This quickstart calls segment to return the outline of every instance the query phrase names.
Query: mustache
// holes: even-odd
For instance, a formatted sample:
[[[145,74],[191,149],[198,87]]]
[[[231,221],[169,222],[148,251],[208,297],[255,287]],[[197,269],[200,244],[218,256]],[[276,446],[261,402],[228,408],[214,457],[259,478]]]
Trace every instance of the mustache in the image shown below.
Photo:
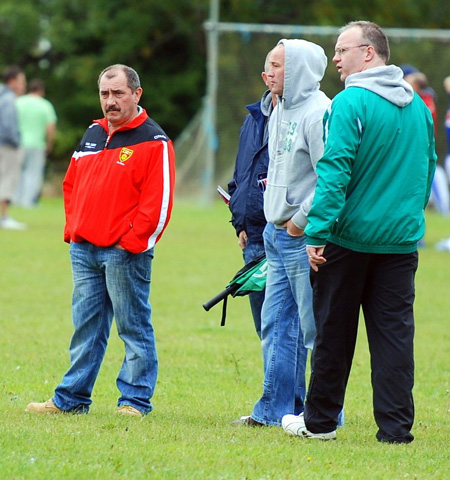
[[[111,111],[120,111],[120,108],[116,106],[109,106],[111,107],[107,107],[106,112],[107,113]]]

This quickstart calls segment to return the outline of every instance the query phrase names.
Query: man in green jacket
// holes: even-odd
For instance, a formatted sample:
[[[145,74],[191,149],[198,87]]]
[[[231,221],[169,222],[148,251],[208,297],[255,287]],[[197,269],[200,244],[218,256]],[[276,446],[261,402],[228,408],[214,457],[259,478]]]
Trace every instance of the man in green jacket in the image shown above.
[[[432,116],[424,103],[404,80],[401,69],[393,65],[387,66],[389,55],[388,39],[377,24],[361,21],[350,23],[342,28],[336,44],[334,61],[346,88],[334,99],[325,117],[325,151],[316,168],[318,180],[305,231],[314,294],[313,299],[317,333],[312,360],[312,372],[304,416],[287,415],[283,419],[283,426],[288,433],[308,438],[335,439],[338,414],[342,408],[356,342],[360,306],[364,314],[371,357],[374,414],[378,429],[376,436],[379,441],[391,443],[410,443],[414,438],[411,433],[414,417],[413,389],[414,377],[413,341],[414,333],[414,278],[418,263],[417,244],[425,230],[424,210],[428,201],[437,158],[435,153]]]

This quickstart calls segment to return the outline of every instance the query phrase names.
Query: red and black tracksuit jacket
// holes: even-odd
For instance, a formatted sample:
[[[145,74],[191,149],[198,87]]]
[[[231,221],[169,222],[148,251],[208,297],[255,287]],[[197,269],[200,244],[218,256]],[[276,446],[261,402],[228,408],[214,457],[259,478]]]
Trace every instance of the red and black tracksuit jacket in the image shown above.
[[[95,120],[85,133],[78,148],[73,155],[63,183],[63,190],[66,221],[64,236],[66,242],[78,242],[87,241],[97,246],[106,247],[119,243],[123,248],[133,253],[140,253],[153,247],[161,236],[169,221],[172,209],[175,178],[175,156],[172,142],[157,123],[142,109],[139,115],[129,123],[117,130],[109,137],[107,119]]]

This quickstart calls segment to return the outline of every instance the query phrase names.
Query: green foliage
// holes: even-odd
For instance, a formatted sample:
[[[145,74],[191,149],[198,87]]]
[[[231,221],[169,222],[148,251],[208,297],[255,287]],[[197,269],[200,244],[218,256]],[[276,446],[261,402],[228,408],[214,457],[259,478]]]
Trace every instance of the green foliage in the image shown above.
[[[57,139],[53,159],[62,158],[65,163],[80,139],[80,135],[92,120],[102,116],[98,100],[97,79],[102,68],[114,63],[124,63],[133,66],[139,73],[144,91],[142,104],[174,139],[199,108],[205,89],[205,66],[203,21],[208,17],[208,1],[183,2],[174,0],[162,2],[151,0],[77,0],[46,0],[17,2],[13,0],[3,0],[0,6],[0,48],[4,54],[0,62],[0,68],[12,63],[17,63],[23,66],[29,78],[37,76],[46,80],[48,97],[55,105],[59,120],[58,129],[62,132]],[[40,40],[45,40],[48,48],[37,49]]]
[[[339,26],[353,20],[371,20],[385,27],[420,28],[450,28],[450,4],[445,0],[432,0],[425,2],[418,0],[375,0],[371,2],[362,2],[358,0],[285,0],[281,2],[270,0],[221,0],[221,17],[223,21],[258,23],[311,25],[335,25]]]
[[[450,467],[447,444],[450,433],[449,355],[450,334],[448,329],[450,253],[435,251],[434,244],[450,232],[449,219],[428,211],[427,247],[421,250],[416,286],[416,382],[415,386],[416,422],[413,430],[416,440],[409,446],[381,445],[375,439],[376,426],[373,421],[368,347],[362,322],[346,399],[346,425],[338,432],[338,441],[325,443],[289,437],[279,428],[231,428],[230,421],[250,411],[261,392],[262,372],[260,345],[254,330],[247,297],[230,299],[226,327],[220,328],[220,305],[208,312],[203,311],[201,304],[222,289],[242,263],[234,232],[228,222],[230,214],[222,202],[206,210],[186,203],[176,202],[172,221],[156,249],[151,298],[160,364],[160,373],[154,400],[155,410],[144,419],[115,417],[113,413],[118,395],[115,382],[123,357],[123,346],[113,327],[107,352],[94,392],[91,413],[83,416],[42,416],[24,413],[28,401],[43,401],[49,398],[69,363],[67,349],[72,329],[70,317],[71,277],[67,245],[62,242],[63,210],[60,199],[44,199],[39,208],[29,211],[14,209],[11,214],[30,225],[26,232],[0,231],[0,309],[2,362],[0,368],[0,477],[6,480],[75,480],[96,479],[233,480],[362,479],[379,480],[394,479],[445,480]]]
[[[210,0],[160,0],[1,0],[0,5],[0,69],[11,64],[23,65],[29,79],[39,77],[46,81],[48,98],[54,103],[59,119],[57,140],[51,160],[55,165],[65,166],[83,131],[92,120],[101,116],[97,90],[98,73],[111,63],[128,63],[140,73],[144,93],[141,103],[174,140],[201,107],[206,85],[206,44],[203,24],[209,17]],[[450,3],[446,0],[377,0],[368,3],[355,0],[283,0],[220,0],[220,21],[237,22],[306,25],[340,25],[358,18],[372,19],[385,27],[434,28],[450,28]],[[239,111],[224,115],[219,121],[236,127],[222,143],[233,142],[235,151],[236,138],[245,112],[243,106],[259,97],[261,84],[252,84],[252,79],[259,75],[266,50],[258,48],[242,53],[232,45],[220,51],[237,75],[237,81],[227,72],[220,77],[220,84],[234,89],[224,95],[226,101],[237,96],[243,100]],[[446,98],[441,89],[442,75],[448,66],[445,44],[437,53],[423,56],[420,44],[417,49],[423,61],[418,67],[426,73],[439,95],[439,112],[445,111]],[[229,152],[226,159],[218,160],[228,166],[231,158]],[[404,54],[408,58],[417,51],[415,47]],[[318,43],[328,43],[329,39],[319,38]],[[251,68],[256,60],[259,66],[256,71]],[[242,35],[242,41],[248,40],[249,36]],[[328,93],[339,90],[336,85]]]
[[[47,2],[46,14],[49,20],[47,34],[52,46],[48,56],[49,64],[57,68],[55,82],[71,89],[71,94],[60,108],[64,112],[70,113],[71,123],[79,123],[84,117],[84,124],[92,119],[93,112],[98,111],[97,80],[99,72],[109,64],[124,63],[133,66],[139,73],[144,91],[143,104],[172,137],[182,130],[200,104],[198,96],[204,89],[204,69],[202,55],[203,33],[198,27],[204,13],[201,7],[194,2],[155,2],[151,0],[107,0],[69,2],[65,0],[53,0]]]
[[[3,1],[0,4],[0,50],[2,53],[1,63],[4,65],[15,64],[23,64],[29,61],[38,54],[37,48],[40,37],[40,29],[39,18],[32,0],[22,0],[21,2]]]

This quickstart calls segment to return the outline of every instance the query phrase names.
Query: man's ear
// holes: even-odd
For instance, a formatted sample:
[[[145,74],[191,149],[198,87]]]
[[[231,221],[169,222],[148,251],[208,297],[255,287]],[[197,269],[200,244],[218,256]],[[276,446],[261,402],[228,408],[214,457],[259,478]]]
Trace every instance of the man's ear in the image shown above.
[[[262,72],[261,75],[262,78],[264,83],[267,87],[269,86],[268,82],[268,78],[266,72]]]
[[[374,57],[376,54],[375,48],[371,45],[370,45],[366,47],[366,54],[365,52],[366,61],[371,61]]]
[[[136,104],[138,104],[142,95],[143,91],[142,87],[138,87],[136,90],[134,95],[135,95]]]

